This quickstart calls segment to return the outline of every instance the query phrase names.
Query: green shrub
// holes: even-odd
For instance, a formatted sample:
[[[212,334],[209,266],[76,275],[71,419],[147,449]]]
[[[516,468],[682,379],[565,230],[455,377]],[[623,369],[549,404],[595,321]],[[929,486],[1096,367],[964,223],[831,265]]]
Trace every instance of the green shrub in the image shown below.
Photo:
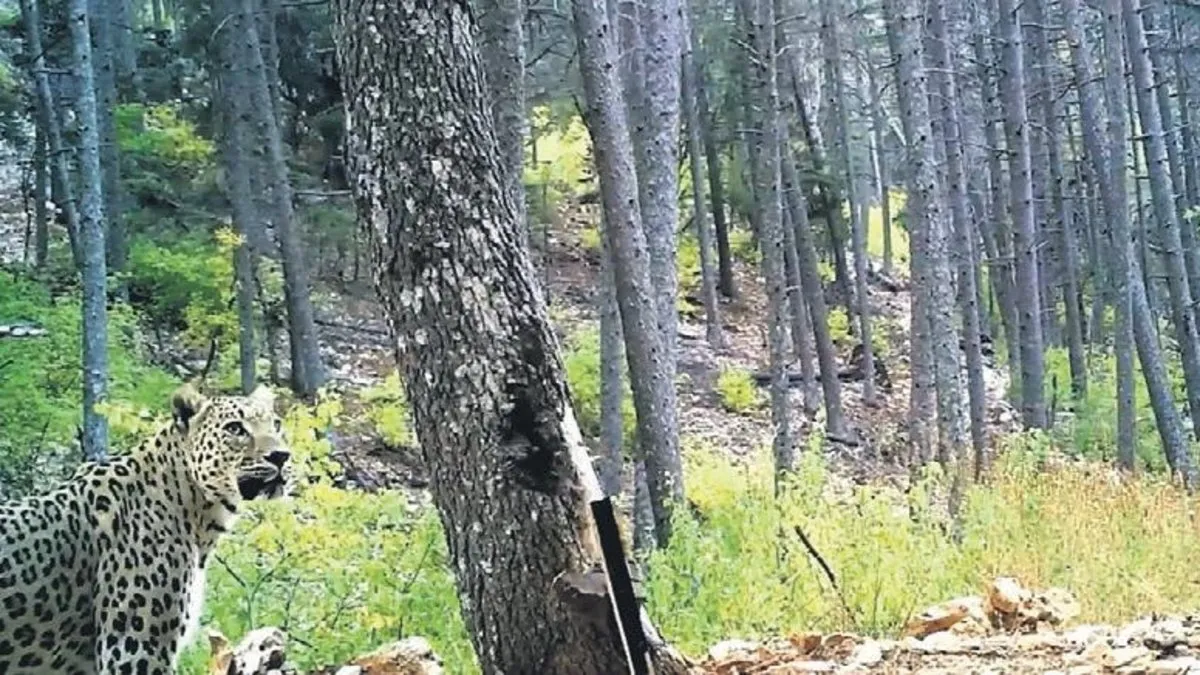
[[[80,302],[77,294],[53,298],[45,286],[26,278],[5,274],[0,275],[0,323],[28,322],[44,327],[48,333],[43,337],[0,340],[0,419],[4,430],[0,440],[0,490],[11,496],[43,487],[74,467],[79,458],[70,448],[75,443],[77,425],[81,423],[82,389]],[[145,362],[135,315],[127,306],[112,305],[108,314],[109,406],[118,412],[110,427],[110,446],[114,452],[127,450],[154,416],[167,408],[170,394],[179,383],[172,375]]]
[[[577,113],[557,116],[549,106],[535,106],[531,112],[531,125],[536,152],[532,145],[527,145],[524,167],[524,179],[532,205],[531,213],[543,222],[549,222],[556,207],[564,198],[577,196],[588,188],[590,169],[590,137],[586,127]]]
[[[744,463],[731,462],[722,451],[685,441],[686,488],[704,523],[680,509],[669,547],[652,555],[646,588],[648,609],[666,638],[691,654],[701,654],[715,642],[732,638],[758,639],[809,631],[850,631],[895,638],[907,618],[931,604],[977,592],[995,575],[1012,575],[1031,587],[1064,586],[1082,601],[1081,622],[1121,622],[1149,612],[1183,611],[1195,601],[1188,582],[1195,545],[1197,500],[1158,480],[1112,481],[1102,466],[1045,470],[1025,451],[1015,447],[999,460],[988,484],[971,486],[964,507],[964,538],[958,546],[943,531],[944,519],[931,496],[938,472],[932,469],[907,496],[892,488],[869,485],[831,491],[825,459],[817,452],[802,453],[799,470],[786,481],[784,497],[775,499],[769,451],[763,450]],[[838,588],[832,589],[793,529],[799,527],[837,576]]]
[[[181,116],[178,105],[165,104],[145,105],[130,103],[118,105],[114,110],[114,121],[122,162],[122,183],[137,204],[150,207],[152,213],[132,215],[146,225],[154,225],[154,213],[166,207],[171,209],[210,194],[215,187],[216,164],[214,143],[197,132],[195,125]]]
[[[563,359],[567,381],[576,417],[584,434],[593,437],[598,437],[601,432],[601,383],[600,360],[600,337],[598,328],[584,328],[569,337]],[[622,401],[622,411],[625,445],[630,448],[636,436],[636,418],[627,377],[622,367],[623,396]]]
[[[128,268],[124,274],[133,304],[148,314],[152,322],[164,328],[184,331],[185,342],[193,346],[207,345],[211,338],[237,336],[237,310],[231,303],[234,275],[233,264],[234,250],[240,240],[228,228],[222,228],[210,239],[185,239],[165,246],[144,238],[135,239],[131,247]]]
[[[752,234],[748,229],[738,228],[731,228],[729,232],[730,253],[732,258],[750,265],[758,265],[761,258],[761,252]]]
[[[405,392],[398,373],[394,371],[381,383],[361,391],[360,399],[366,409],[365,415],[386,443],[393,447],[414,445],[416,441],[414,432],[411,426],[410,411]]]
[[[743,368],[727,366],[722,368],[716,381],[716,389],[723,407],[730,412],[744,413],[760,406],[763,400],[756,387],[751,373]]]

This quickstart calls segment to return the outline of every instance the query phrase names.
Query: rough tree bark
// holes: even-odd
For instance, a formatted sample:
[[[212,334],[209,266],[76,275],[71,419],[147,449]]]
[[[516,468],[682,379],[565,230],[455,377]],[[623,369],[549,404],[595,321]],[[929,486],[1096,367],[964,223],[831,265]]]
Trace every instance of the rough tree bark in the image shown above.
[[[774,0],[756,0],[748,18],[752,23],[751,33],[754,37],[753,70],[753,83],[757,105],[755,112],[759,148],[756,164],[753,168],[760,219],[759,243],[762,254],[762,266],[768,304],[767,318],[772,418],[774,428],[773,453],[775,463],[776,491],[780,491],[783,476],[795,469],[795,451],[790,423],[789,395],[786,369],[787,351],[784,235],[782,229],[780,159],[780,141],[779,98]]]
[[[514,207],[505,188],[467,2],[338,0],[334,4],[334,31],[346,100],[350,167],[360,219],[370,236],[377,289],[396,341],[396,355],[412,406],[414,420],[462,599],[462,609],[483,673],[614,673],[625,669],[620,644],[606,621],[607,601],[589,603],[579,590],[598,554],[583,497],[595,481],[571,410],[556,341],[528,251],[520,244]],[[595,36],[607,36],[602,2],[587,6],[600,28],[581,22],[589,49]],[[683,672],[664,663],[656,663],[658,672]]]
[[[587,110],[586,119],[592,139],[606,221],[605,238],[611,252],[637,422],[640,460],[645,461],[649,493],[653,504],[658,544],[665,547],[669,540],[672,508],[683,499],[683,476],[675,423],[675,393],[665,338],[662,334],[649,271],[646,234],[643,230],[636,169],[626,108],[621,92],[621,74],[618,69],[616,43],[604,3],[599,0],[575,0],[574,11]]]
[[[1044,397],[1044,356],[1039,282],[1038,278],[1037,231],[1033,198],[1031,156],[1028,132],[1030,127],[1026,101],[1025,73],[1021,27],[1013,0],[998,0],[998,23],[1001,57],[1000,97],[1004,115],[1004,128],[1010,160],[1010,195],[1016,268],[1015,289],[1019,313],[1019,358],[1021,365],[1021,404],[1023,423],[1028,428],[1043,428],[1048,425]]]
[[[525,0],[488,0],[482,4],[480,15],[481,29],[481,44],[497,139],[504,164],[504,180],[524,236],[528,239],[525,194],[523,180],[524,152],[528,120],[525,108],[525,43],[523,27],[525,8]]]
[[[99,461],[107,457],[107,420],[95,410],[106,398],[108,370],[107,349],[107,279],[105,218],[100,155],[100,139],[92,47],[89,26],[88,0],[71,0],[69,7],[69,28],[73,51],[73,73],[79,86],[76,107],[80,132],[79,160],[82,195],[80,210],[80,246],[82,253],[82,275],[83,298],[82,309],[83,413],[82,445],[85,459]]]
[[[270,211],[280,247],[284,281],[284,292],[289,325],[289,340],[291,359],[291,382],[293,390],[302,397],[311,397],[324,382],[326,377],[319,350],[318,336],[310,294],[309,278],[303,247],[295,220],[291,184],[281,135],[275,111],[276,103],[272,99],[267,68],[254,18],[257,6],[255,0],[239,0],[232,24],[243,43],[241,53],[253,82],[251,106],[259,129],[259,136],[266,144],[265,162],[271,198]]]
[[[1200,435],[1200,341],[1193,304],[1193,292],[1189,285],[1181,239],[1180,226],[1170,174],[1170,167],[1162,115],[1154,91],[1154,79],[1148,54],[1149,48],[1139,15],[1141,10],[1138,0],[1123,0],[1122,5],[1128,57],[1136,91],[1136,100],[1149,178],[1152,206],[1161,236],[1162,254],[1169,291],[1171,312],[1180,345],[1189,408],[1195,434]],[[1189,454],[1184,453],[1179,459],[1186,461]]]
[[[690,40],[684,46],[682,82],[683,102],[687,124],[687,144],[692,178],[693,216],[699,250],[701,278],[701,295],[705,311],[706,338],[714,349],[721,349],[724,343],[721,324],[719,301],[717,295],[717,281],[714,273],[712,259],[712,243],[704,192],[701,118],[696,95],[698,78],[694,42]],[[688,35],[692,32],[690,28],[690,18],[685,14],[684,19]]]
[[[37,101],[36,111],[40,119],[40,126],[44,127],[49,154],[48,160],[52,184],[52,192],[62,202],[55,205],[63,211],[72,258],[77,268],[82,269],[83,255],[80,244],[80,220],[73,181],[71,177],[68,154],[64,145],[61,122],[55,109],[53,92],[50,85],[45,63],[40,14],[38,0],[21,0],[22,16],[30,51],[34,56],[31,64]]]
[[[841,67],[842,56],[839,35],[839,22],[836,18],[832,0],[822,0],[820,4],[827,99],[827,105],[834,124],[834,152],[837,175],[834,180],[845,180],[847,198],[850,206],[851,236],[854,259],[855,301],[859,323],[863,370],[865,374],[862,397],[864,405],[871,407],[877,404],[870,312],[867,294],[867,271],[865,227],[862,211],[857,207],[859,203],[857,191],[859,187],[850,154],[845,87]],[[835,207],[841,209],[840,203]]]

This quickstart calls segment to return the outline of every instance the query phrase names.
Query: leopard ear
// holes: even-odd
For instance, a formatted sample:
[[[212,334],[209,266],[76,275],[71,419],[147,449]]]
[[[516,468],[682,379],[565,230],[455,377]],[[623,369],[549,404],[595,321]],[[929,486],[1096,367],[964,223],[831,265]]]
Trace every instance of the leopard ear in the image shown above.
[[[190,381],[181,386],[172,396],[172,413],[174,425],[179,432],[185,432],[189,429],[190,421],[208,400]]]
[[[273,408],[275,400],[275,392],[270,388],[261,384],[248,394],[247,398],[256,405],[268,408]]]

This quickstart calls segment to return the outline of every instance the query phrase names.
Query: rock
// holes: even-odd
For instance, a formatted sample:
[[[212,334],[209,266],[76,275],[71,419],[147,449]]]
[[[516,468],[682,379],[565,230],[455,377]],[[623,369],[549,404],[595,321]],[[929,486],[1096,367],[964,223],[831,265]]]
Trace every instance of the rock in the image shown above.
[[[282,630],[272,627],[263,627],[247,633],[235,648],[230,649],[228,640],[217,631],[209,631],[209,640],[211,653],[209,671],[213,675],[268,675],[283,668],[285,659],[286,636]]]
[[[1152,625],[1142,639],[1145,646],[1161,652],[1171,651],[1178,646],[1185,646],[1188,642],[1188,636],[1182,621],[1175,619],[1164,619]]]
[[[1039,623],[1047,623],[1051,625],[1059,625],[1078,616],[1081,610],[1079,603],[1069,591],[1061,588],[1050,588],[1035,595],[1021,608],[1020,612],[1025,621],[1035,626]]]
[[[421,636],[409,637],[379,649],[372,653],[354,660],[350,665],[360,666],[365,674],[372,675],[443,675],[442,662],[428,641]]]
[[[336,671],[335,675],[363,675],[363,668],[360,666],[343,666]]]
[[[1144,647],[1133,646],[1131,647],[1122,647],[1113,649],[1101,663],[1104,667],[1116,669],[1131,668],[1146,668],[1153,660],[1153,653]]]
[[[1024,602],[1029,599],[1030,593],[1013,578],[1009,577],[997,577],[992,582],[988,589],[987,599],[989,607],[994,611],[1006,615],[1015,614]]]
[[[1142,618],[1121,628],[1116,637],[1112,642],[1114,647],[1126,647],[1132,644],[1141,644],[1142,639],[1150,630],[1152,626],[1152,622],[1150,618]]]
[[[909,637],[923,638],[929,635],[950,629],[954,625],[970,615],[971,607],[974,603],[973,600],[969,602],[964,599],[958,599],[930,607],[919,615],[909,620],[904,627],[903,635]]]
[[[1146,669],[1147,675],[1181,675],[1187,673],[1191,673],[1200,672],[1200,660],[1190,657],[1183,657],[1181,658],[1163,659],[1152,662]]]
[[[850,659],[851,664],[869,667],[876,665],[882,661],[884,655],[881,647],[876,641],[869,641],[861,644],[856,647],[851,654]]]
[[[708,652],[708,658],[712,661],[724,661],[739,655],[750,654],[756,652],[759,648],[759,643],[743,640],[732,639],[723,641],[712,646]],[[817,644],[819,645],[820,636],[816,636],[818,640]]]

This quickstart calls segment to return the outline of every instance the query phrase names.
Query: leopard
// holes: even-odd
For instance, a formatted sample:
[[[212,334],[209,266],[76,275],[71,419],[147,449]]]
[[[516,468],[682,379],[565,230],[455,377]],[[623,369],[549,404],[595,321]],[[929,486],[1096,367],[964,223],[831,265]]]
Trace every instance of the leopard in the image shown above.
[[[247,501],[286,498],[294,489],[294,464],[275,406],[275,393],[261,385],[247,395],[204,395],[193,383],[183,384],[170,397],[170,416],[129,451],[82,464],[69,477],[44,492],[0,504],[0,675],[167,675],[176,671],[182,650],[194,640],[200,623],[207,563],[218,542],[231,531]]]

